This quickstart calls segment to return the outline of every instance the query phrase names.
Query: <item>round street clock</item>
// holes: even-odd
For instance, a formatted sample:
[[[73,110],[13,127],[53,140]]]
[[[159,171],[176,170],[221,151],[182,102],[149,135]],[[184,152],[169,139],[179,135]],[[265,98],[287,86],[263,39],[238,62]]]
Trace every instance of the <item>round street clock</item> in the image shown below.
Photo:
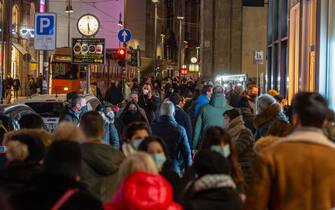
[[[77,25],[77,28],[80,34],[81,34],[84,36],[90,37],[96,35],[100,28],[100,23],[98,19],[95,15],[89,14],[85,14],[79,18]]]

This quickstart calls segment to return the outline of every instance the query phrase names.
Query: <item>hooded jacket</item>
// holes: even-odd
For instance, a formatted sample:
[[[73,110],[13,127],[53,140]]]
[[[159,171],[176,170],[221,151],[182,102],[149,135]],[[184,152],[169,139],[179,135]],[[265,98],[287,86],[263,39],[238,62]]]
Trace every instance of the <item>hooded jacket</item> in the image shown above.
[[[177,204],[173,200],[172,189],[170,185],[164,178],[159,175],[146,173],[142,172],[136,172],[125,179],[118,189],[111,203],[108,203],[104,205],[105,210],[170,210],[181,210],[182,208]]]
[[[200,94],[196,100],[195,102],[194,109],[195,116],[194,116],[195,118],[198,114],[202,106],[203,106],[209,103],[209,99],[208,99],[207,95],[203,94]]]
[[[186,192],[185,199],[184,210],[220,210],[218,209],[240,210],[242,207],[242,203],[238,194],[235,189],[236,187],[234,182],[230,176],[222,174],[215,175],[206,175],[200,178],[194,182]]]
[[[90,143],[86,143],[82,144],[82,156],[83,162],[82,171],[81,175],[82,181],[88,185],[90,191],[100,198],[102,201],[106,201],[110,199],[112,195],[113,191],[116,187],[118,169],[124,158],[124,155],[120,151],[113,149],[110,145],[94,142]]]
[[[175,121],[174,117],[170,116],[161,116],[158,122],[154,123],[152,126],[152,130],[153,134],[159,136],[163,139],[167,146],[170,158],[172,161],[173,168],[176,173],[180,174],[180,166],[183,161],[186,167],[191,166],[192,162],[192,155],[189,142],[187,137],[186,130]],[[180,160],[179,155],[180,153],[183,158],[183,160]]]
[[[254,122],[256,130],[255,137],[256,140],[259,139],[259,138],[267,135],[269,129],[275,120],[282,120],[286,122],[288,122],[288,120],[284,113],[283,112],[281,107],[277,102],[269,107],[262,113],[256,116]]]
[[[198,115],[197,115],[194,132],[193,147],[193,149],[197,149],[200,145],[200,140],[202,136],[202,134],[206,129],[207,128],[213,126],[222,126],[224,121],[223,114],[225,112],[232,109],[233,108],[229,105],[227,103],[225,96],[221,94],[214,94],[210,102],[206,105],[202,107]]]

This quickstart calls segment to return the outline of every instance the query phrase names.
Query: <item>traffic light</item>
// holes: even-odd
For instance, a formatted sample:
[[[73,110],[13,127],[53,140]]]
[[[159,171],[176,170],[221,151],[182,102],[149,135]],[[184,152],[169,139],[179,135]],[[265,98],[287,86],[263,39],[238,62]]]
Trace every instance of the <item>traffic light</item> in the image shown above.
[[[136,50],[131,47],[128,49],[130,49],[129,51],[130,57],[130,61],[127,63],[131,66],[137,66],[137,63]]]
[[[118,59],[117,58],[119,66],[123,67],[125,66],[126,50],[123,48],[119,48],[117,51],[117,55]]]
[[[117,50],[118,60],[124,60],[126,56],[126,50],[124,48],[120,48]]]

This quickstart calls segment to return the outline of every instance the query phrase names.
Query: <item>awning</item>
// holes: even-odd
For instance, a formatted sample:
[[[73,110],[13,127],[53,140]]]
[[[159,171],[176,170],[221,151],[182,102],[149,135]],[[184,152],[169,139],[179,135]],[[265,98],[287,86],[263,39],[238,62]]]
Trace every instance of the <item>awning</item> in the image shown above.
[[[20,44],[15,42],[12,42],[12,45],[23,55],[24,55],[28,53],[26,49]],[[37,62],[33,57],[32,58],[31,62]]]

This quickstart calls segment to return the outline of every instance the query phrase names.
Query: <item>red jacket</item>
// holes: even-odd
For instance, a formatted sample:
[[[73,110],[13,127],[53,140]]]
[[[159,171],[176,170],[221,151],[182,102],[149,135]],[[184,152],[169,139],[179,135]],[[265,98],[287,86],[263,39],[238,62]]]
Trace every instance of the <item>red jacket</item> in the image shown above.
[[[162,176],[158,175],[141,172],[137,172],[125,179],[125,180],[120,186],[115,195],[111,203],[107,203],[103,206],[105,210],[183,210],[180,206],[173,201],[173,197],[172,188],[170,185]]]

